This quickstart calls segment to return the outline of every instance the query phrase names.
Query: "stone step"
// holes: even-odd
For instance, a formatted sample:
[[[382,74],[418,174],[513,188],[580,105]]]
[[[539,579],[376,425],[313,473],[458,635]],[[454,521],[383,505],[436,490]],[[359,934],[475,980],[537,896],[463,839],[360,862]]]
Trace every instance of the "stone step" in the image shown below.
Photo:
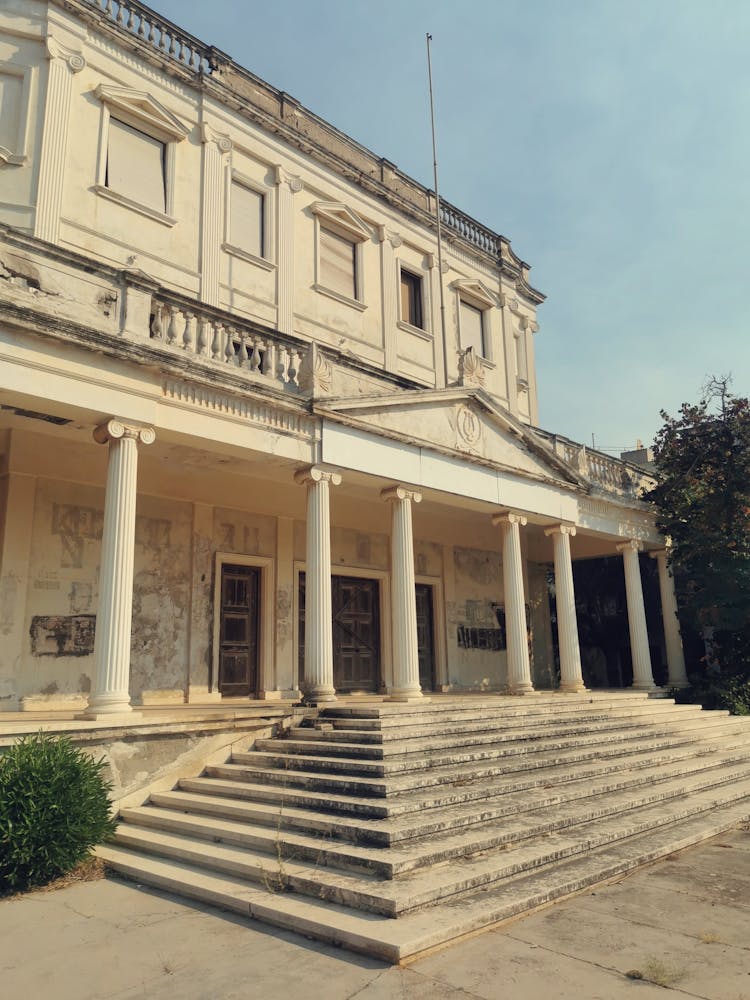
[[[197,814],[247,821],[285,830],[316,834],[338,840],[387,846],[422,837],[435,835],[485,823],[510,815],[520,815],[534,808],[552,809],[564,803],[650,786],[658,787],[664,783],[706,775],[706,781],[722,781],[719,771],[750,765],[750,748],[743,745],[740,750],[716,757],[703,755],[696,759],[651,765],[603,776],[587,774],[552,787],[538,784],[530,789],[516,790],[511,782],[482,783],[475,790],[481,797],[465,796],[463,801],[454,801],[446,805],[428,796],[416,796],[410,812],[388,818],[359,818],[349,813],[339,816],[318,810],[314,800],[301,807],[286,803],[266,803],[201,792],[200,778],[194,782],[195,792],[179,791],[152,793],[151,802],[157,806]]]
[[[212,844],[208,850],[205,842],[121,823],[115,838],[115,845],[158,855],[259,883],[271,889],[288,890],[386,916],[397,916],[496,884],[504,880],[613,843],[744,801],[750,816],[750,779],[715,789],[699,791],[692,795],[647,806],[634,813],[621,813],[525,842],[508,851],[494,851],[415,871],[390,881],[362,872],[355,875],[308,862],[258,854],[222,844]]]
[[[270,892],[240,879],[107,845],[97,848],[97,854],[123,875],[148,885],[185,896],[291,932],[394,963],[402,961],[614,877],[618,877],[640,866],[733,828],[750,816],[746,803],[733,805],[622,841],[472,894],[444,902],[441,906],[408,914],[394,920],[286,892]]]
[[[442,700],[439,696],[419,702],[401,703],[377,701],[325,706],[320,711],[320,720],[350,719],[363,720],[400,720],[413,715],[417,720],[468,711],[521,712],[527,714],[567,711],[572,707],[588,706],[612,708],[628,704],[647,703],[652,700],[648,692],[620,691],[595,692],[588,691],[576,694],[561,694],[557,692],[537,692],[524,696],[493,695],[488,697],[474,696],[453,696]],[[660,703],[671,702],[669,698],[659,698]]]
[[[726,715],[726,712],[715,713],[703,711],[700,706],[665,704],[656,699],[614,712],[608,712],[596,707],[584,712],[580,708],[548,714],[529,715],[523,712],[498,714],[486,712],[468,713],[451,718],[440,717],[439,733],[446,736],[459,733],[478,733],[515,727],[527,731],[553,726],[557,728],[617,720],[624,726],[629,719],[645,722],[714,714]],[[435,720],[394,725],[380,725],[380,720],[330,720],[331,728],[322,729],[301,725],[289,730],[288,736],[295,740],[340,742],[356,744],[377,744],[435,735]]]
[[[409,754],[422,754],[427,751],[521,741],[528,745],[555,737],[573,739],[583,735],[594,738],[598,735],[622,733],[628,737],[640,733],[670,732],[677,726],[684,730],[704,727],[730,718],[728,712],[701,712],[699,708],[693,715],[681,715],[677,719],[668,713],[651,718],[619,719],[606,718],[593,720],[577,718],[560,725],[554,720],[547,726],[530,729],[520,724],[480,730],[473,728],[456,728],[453,733],[446,733],[442,728],[439,735],[414,734],[405,739],[389,736],[381,745],[330,738],[336,734],[307,730],[294,730],[282,740],[262,738],[254,743],[254,750],[275,753],[352,757],[375,760],[403,757]]]
[[[517,699],[514,707],[500,708],[466,709],[462,711],[444,711],[437,718],[425,712],[416,712],[410,715],[380,718],[364,718],[348,717],[325,719],[337,731],[369,733],[382,733],[385,737],[398,738],[413,733],[443,731],[451,727],[461,728],[465,725],[500,727],[513,724],[530,728],[579,719],[650,718],[666,714],[683,715],[699,714],[702,710],[697,705],[675,705],[671,699],[652,699],[622,702],[613,707],[594,703],[563,704],[553,709],[548,706],[527,706],[526,699]],[[305,728],[306,732],[315,731]]]
[[[281,826],[281,814],[276,829],[245,820],[178,812],[155,805],[124,809],[120,815],[123,822],[209,841],[258,850],[284,862],[302,860],[320,865],[370,873],[389,879],[419,868],[467,857],[491,850],[513,848],[521,842],[652,805],[688,796],[732,782],[750,781],[750,762],[749,758],[742,766],[726,767],[688,777],[681,775],[675,779],[652,783],[635,791],[604,791],[557,804],[553,811],[545,802],[530,799],[522,809],[508,810],[504,816],[452,830],[425,832],[419,842],[402,843],[388,848],[346,844],[316,833],[291,832]]]
[[[691,740],[712,739],[725,734],[732,734],[747,728],[731,717],[678,727],[664,726],[646,730],[615,730],[608,734],[588,734],[535,741],[520,738],[449,751],[424,749],[421,755],[403,754],[382,761],[362,760],[358,757],[332,757],[302,754],[303,743],[296,753],[286,753],[287,741],[258,741],[258,745],[277,748],[277,752],[264,751],[234,752],[231,764],[248,768],[247,777],[253,780],[271,780],[257,775],[261,771],[283,772],[285,783],[298,785],[306,776],[323,775],[322,781],[335,782],[339,779],[390,779],[416,772],[420,775],[419,784],[437,779],[432,772],[461,765],[505,760],[522,757],[525,764],[533,765],[536,755],[577,753],[582,755],[594,748],[600,753],[637,753],[657,745],[674,745]]]

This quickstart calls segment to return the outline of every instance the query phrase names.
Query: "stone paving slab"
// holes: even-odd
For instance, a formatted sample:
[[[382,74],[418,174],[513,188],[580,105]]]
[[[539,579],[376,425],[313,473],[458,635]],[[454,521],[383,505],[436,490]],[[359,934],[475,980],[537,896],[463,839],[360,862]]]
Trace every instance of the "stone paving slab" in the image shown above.
[[[616,883],[590,890],[556,905],[471,938],[399,968],[290,935],[217,910],[112,878],[0,901],[0,994],[4,1000],[282,1000],[295,995],[310,1000],[619,1000],[750,1000],[750,831],[739,830],[639,870]],[[623,974],[633,968],[663,978],[665,986],[629,979]]]

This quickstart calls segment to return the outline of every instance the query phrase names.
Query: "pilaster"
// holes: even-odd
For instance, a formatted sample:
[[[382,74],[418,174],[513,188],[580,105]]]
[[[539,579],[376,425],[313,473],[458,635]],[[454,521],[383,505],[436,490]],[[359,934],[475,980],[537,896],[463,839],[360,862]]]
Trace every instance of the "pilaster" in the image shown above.
[[[307,488],[306,563],[305,645],[305,665],[302,685],[306,702],[313,704],[328,703],[336,700],[333,677],[332,608],[330,532],[330,485],[340,485],[342,478],[339,473],[313,466],[295,473],[295,481]]]
[[[638,553],[642,548],[642,542],[632,539],[617,546],[617,551],[622,552],[625,577],[627,607],[633,669],[633,688],[640,690],[655,690],[650,653]]]
[[[527,517],[508,512],[492,516],[493,524],[501,529],[502,539],[502,559],[507,647],[507,686],[509,694],[525,694],[534,692],[531,680],[523,578],[523,565],[520,541],[520,527],[526,525]]]
[[[203,154],[201,245],[201,272],[200,297],[202,302],[215,306],[220,305],[220,270],[222,235],[224,216],[225,173],[228,157],[233,147],[231,139],[226,135],[217,132],[204,122],[201,127],[201,137]]]
[[[665,548],[648,554],[657,562],[663,622],[668,668],[668,682],[670,687],[680,688],[689,686],[686,670],[678,614],[678,608],[675,593],[673,576],[668,564],[668,553]]]
[[[67,148],[73,75],[85,68],[86,62],[81,52],[64,44],[51,35],[46,40],[48,67],[47,85],[34,228],[34,236],[52,243],[59,243],[59,233]]]
[[[555,592],[560,663],[560,690],[564,692],[578,692],[585,689],[582,676],[579,639],[577,623],[570,540],[576,533],[576,528],[571,525],[560,524],[545,530],[545,534],[552,537],[554,550]]]
[[[217,685],[217,678],[211,678],[210,639],[212,632],[214,609],[212,605],[213,507],[202,503],[193,503],[192,527],[191,590],[189,630],[189,665],[187,703],[216,703],[221,701],[221,695]]]
[[[277,281],[278,309],[278,328],[281,333],[294,334],[294,301],[295,273],[294,266],[295,242],[294,195],[302,191],[305,185],[299,176],[289,174],[279,164],[276,168],[276,180],[278,195],[278,228],[276,245],[278,256]]]
[[[109,449],[100,568],[100,589],[94,652],[94,688],[85,714],[86,718],[105,718],[132,713],[129,689],[137,483],[138,442],[145,445],[152,444],[156,437],[153,428],[127,424],[116,419],[111,419],[96,429],[93,436],[98,443],[107,444]]]
[[[388,701],[408,701],[423,700],[419,678],[418,637],[417,632],[414,557],[412,518],[412,504],[421,502],[422,497],[420,493],[402,486],[397,486],[381,491],[381,498],[391,504],[391,586],[393,642],[393,685],[388,693]]]
[[[384,364],[386,371],[397,372],[399,367],[398,356],[398,337],[399,301],[398,266],[395,254],[395,250],[402,245],[401,236],[387,230],[385,226],[381,226],[379,234],[380,246],[382,293],[382,309]]]

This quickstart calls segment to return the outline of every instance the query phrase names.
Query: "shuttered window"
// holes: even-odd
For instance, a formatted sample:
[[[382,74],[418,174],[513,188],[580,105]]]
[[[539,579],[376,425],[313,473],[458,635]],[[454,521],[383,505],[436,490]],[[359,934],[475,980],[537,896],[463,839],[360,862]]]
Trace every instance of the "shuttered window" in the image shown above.
[[[401,321],[419,329],[423,329],[422,299],[422,281],[420,277],[402,269],[400,275]]]
[[[264,221],[264,195],[234,180],[231,185],[230,200],[230,227],[229,242],[233,246],[259,257],[264,255],[263,235]]]
[[[461,299],[460,304],[460,340],[462,351],[472,347],[477,355],[485,357],[483,311]]]
[[[150,208],[165,212],[165,143],[111,117],[109,124],[108,150],[105,185],[114,191]]]
[[[357,299],[356,260],[356,244],[349,239],[321,226],[319,236],[320,284],[329,290],[337,292],[351,299]]]

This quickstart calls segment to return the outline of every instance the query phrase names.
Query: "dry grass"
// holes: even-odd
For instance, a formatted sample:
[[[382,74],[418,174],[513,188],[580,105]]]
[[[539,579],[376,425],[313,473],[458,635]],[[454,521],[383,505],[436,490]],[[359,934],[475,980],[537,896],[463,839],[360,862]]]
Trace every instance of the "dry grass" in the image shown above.
[[[44,893],[56,891],[81,882],[95,881],[104,878],[106,874],[106,867],[104,861],[92,856],[84,861],[69,873],[42,886],[5,896],[0,896],[0,901],[18,899],[32,893]]]
[[[647,982],[666,988],[673,986],[684,976],[684,971],[674,967],[669,966],[658,958],[652,957],[647,959],[642,968],[629,970],[625,974],[627,978]]]

